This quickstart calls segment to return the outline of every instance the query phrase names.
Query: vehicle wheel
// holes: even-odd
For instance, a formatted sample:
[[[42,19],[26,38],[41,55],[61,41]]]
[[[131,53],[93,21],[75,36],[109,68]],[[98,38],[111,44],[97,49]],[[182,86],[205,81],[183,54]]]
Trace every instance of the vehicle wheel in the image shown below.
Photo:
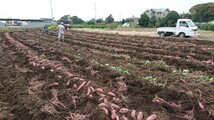
[[[162,31],[160,34],[161,37],[164,37],[165,35],[164,31],[163,33]]]
[[[184,33],[180,33],[179,36],[181,38],[185,38],[185,34]]]

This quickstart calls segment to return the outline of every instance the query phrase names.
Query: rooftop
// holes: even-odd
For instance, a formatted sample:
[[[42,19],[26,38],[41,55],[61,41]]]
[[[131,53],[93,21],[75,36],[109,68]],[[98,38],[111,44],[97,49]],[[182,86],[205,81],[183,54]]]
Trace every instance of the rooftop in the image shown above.
[[[160,12],[165,12],[165,11],[170,9],[166,8],[161,8],[159,9],[154,8],[150,9],[151,11]]]
[[[139,17],[137,17],[133,15],[134,16],[132,16],[126,19],[139,19]]]
[[[20,19],[14,18],[16,19],[12,18],[0,18],[0,21],[40,21],[49,20],[53,20],[48,18],[34,19]]]

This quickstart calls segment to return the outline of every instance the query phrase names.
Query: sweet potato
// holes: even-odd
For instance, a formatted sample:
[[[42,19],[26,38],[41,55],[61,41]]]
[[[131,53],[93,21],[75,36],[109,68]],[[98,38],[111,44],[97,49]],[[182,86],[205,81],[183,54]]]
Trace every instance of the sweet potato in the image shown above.
[[[104,107],[102,108],[101,108],[108,117],[108,112],[109,114],[108,110]]]
[[[77,89],[78,92],[83,86],[84,88],[84,86],[86,83],[86,81],[82,82],[82,83]]]
[[[128,111],[129,113],[129,109],[127,108],[121,108],[119,112],[123,114],[127,113]]]
[[[123,115],[123,117],[122,115],[123,120],[128,120],[128,118]]]
[[[115,109],[119,109],[120,107],[117,105],[113,103],[111,103],[111,108]]]
[[[105,91],[101,88],[96,88],[96,91],[99,93],[103,93]]]
[[[100,107],[106,107],[108,106],[104,103],[101,103],[97,106]]]
[[[116,96],[115,93],[111,92],[108,92],[108,95],[114,97]]]
[[[131,113],[131,117],[135,120],[136,120],[136,110],[133,109]]]
[[[87,90],[87,94],[85,95],[89,96],[91,94],[91,90],[88,86]]]
[[[145,119],[147,120],[157,120],[157,115],[155,114],[154,114],[150,115],[150,116]]]
[[[143,113],[140,111],[137,116],[137,120],[142,120],[143,118]]]
[[[116,119],[117,113],[116,115],[116,111],[117,110],[113,109],[111,111],[111,118],[112,120]]]

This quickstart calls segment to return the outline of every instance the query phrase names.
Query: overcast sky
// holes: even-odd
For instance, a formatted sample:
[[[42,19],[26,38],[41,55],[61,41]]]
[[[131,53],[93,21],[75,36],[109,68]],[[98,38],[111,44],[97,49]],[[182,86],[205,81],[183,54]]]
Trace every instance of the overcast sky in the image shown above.
[[[109,14],[112,14],[115,20],[121,20],[124,18],[130,17],[134,15],[134,16],[139,17],[145,10],[153,8],[169,8],[170,10],[174,10],[180,13],[184,12],[187,13],[191,7],[197,4],[201,3],[214,2],[214,0],[52,0],[53,12],[53,15],[56,20],[60,19],[63,15],[67,15],[68,14],[72,16],[76,15],[84,20],[88,20],[94,18],[95,18],[95,2],[96,4],[96,18],[101,18],[105,19]],[[0,0],[0,18],[18,18],[31,19],[50,18],[52,17],[51,12],[51,6],[50,2],[51,0]]]

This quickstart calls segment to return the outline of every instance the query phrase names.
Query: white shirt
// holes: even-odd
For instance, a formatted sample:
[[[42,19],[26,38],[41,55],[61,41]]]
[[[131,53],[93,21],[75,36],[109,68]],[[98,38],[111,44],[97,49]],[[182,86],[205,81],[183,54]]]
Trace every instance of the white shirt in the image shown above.
[[[63,25],[58,25],[57,27],[58,33],[63,34],[64,34],[65,28]]]

